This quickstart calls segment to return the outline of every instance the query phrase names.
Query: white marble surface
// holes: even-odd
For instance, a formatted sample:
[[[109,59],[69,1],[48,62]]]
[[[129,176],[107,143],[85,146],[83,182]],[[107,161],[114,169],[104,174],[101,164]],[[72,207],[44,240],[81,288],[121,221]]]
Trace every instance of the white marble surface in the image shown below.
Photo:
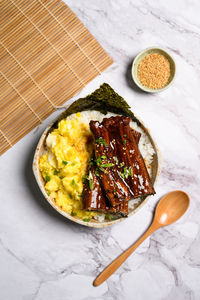
[[[67,300],[113,299],[142,300],[151,299],[188,300],[200,299],[200,198],[199,194],[200,180],[199,176],[200,164],[200,128],[199,124],[200,108],[200,21],[199,17],[200,2],[189,0],[150,1],[106,0],[70,0],[66,1],[88,28],[115,60],[115,64],[92,82],[79,95],[84,96],[95,89],[103,82],[107,82],[128,101],[134,111],[150,129],[159,146],[164,158],[163,169],[156,189],[157,194],[134,216],[120,224],[107,229],[90,229],[73,224],[56,213],[45,201],[34,180],[31,167],[35,145],[46,125],[60,113],[56,112],[38,128],[34,130],[0,158],[0,185],[1,189],[0,230],[0,299],[7,300]],[[160,197],[165,193],[175,189],[184,189],[191,197],[190,209],[181,220],[175,224],[160,230],[147,239],[117,272],[108,281],[98,288],[92,286],[93,279],[106,265],[140,236],[147,228],[151,221],[154,207]],[[130,74],[130,65],[135,55],[144,48],[155,45],[166,48],[174,57],[177,65],[177,76],[173,86],[163,93],[152,95],[141,93],[133,85]]]

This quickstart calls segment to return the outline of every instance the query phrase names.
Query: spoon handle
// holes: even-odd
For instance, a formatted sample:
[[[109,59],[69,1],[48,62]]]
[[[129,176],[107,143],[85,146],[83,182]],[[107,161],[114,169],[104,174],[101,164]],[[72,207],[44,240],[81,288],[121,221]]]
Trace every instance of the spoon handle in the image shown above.
[[[146,231],[136,243],[131,246],[126,250],[119,256],[109,265],[105,268],[95,280],[93,283],[94,286],[98,286],[101,284],[111,276],[123,263],[133,252],[144,240],[156,230],[158,229],[158,227],[156,223],[152,223],[148,230]]]

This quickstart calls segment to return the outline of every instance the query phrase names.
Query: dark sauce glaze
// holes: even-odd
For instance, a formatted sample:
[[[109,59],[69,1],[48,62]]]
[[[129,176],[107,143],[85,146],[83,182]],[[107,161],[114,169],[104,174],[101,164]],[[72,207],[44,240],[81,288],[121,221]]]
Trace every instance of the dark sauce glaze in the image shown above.
[[[115,207],[111,207],[104,191],[100,183],[100,178],[96,175],[95,170],[95,166],[91,166],[90,169],[93,179],[93,189],[91,190],[89,186],[89,183],[87,182],[84,187],[83,197],[84,203],[84,209],[91,211],[97,211],[111,213],[119,213],[124,216],[127,216],[128,212],[128,202],[123,202],[119,205]]]
[[[143,159],[138,149],[138,145],[141,134],[138,132],[130,128],[130,118],[122,116],[115,116],[117,117],[104,118],[102,123],[95,121],[90,121],[90,127],[95,139],[95,159],[104,157],[101,161],[102,164],[112,164],[112,166],[107,168],[99,169],[99,176],[97,176],[95,170],[98,166],[90,166],[89,169],[92,175],[93,187],[91,191],[88,181],[85,185],[83,195],[84,203],[84,208],[91,211],[91,210],[115,213],[119,213],[124,216],[128,216],[128,201],[132,195],[133,198],[156,193],[155,192],[151,184],[150,178]],[[129,169],[131,166],[132,171],[131,175],[123,177],[124,168]],[[97,139],[103,139],[105,143],[99,143]]]
[[[95,159],[101,158],[103,156],[107,157],[103,160],[103,164],[114,164],[114,166],[106,168],[99,169],[100,177],[102,186],[106,193],[108,199],[111,205],[112,206],[116,206],[125,201],[129,201],[130,197],[128,189],[126,185],[123,181],[119,174],[113,158],[115,155],[110,138],[108,131],[104,125],[96,121],[90,121],[90,128],[95,138]],[[98,142],[99,139],[103,139],[105,141],[105,145]]]
[[[130,117],[124,117],[118,116],[108,119],[104,119],[103,123],[108,130],[110,136],[114,137],[116,147],[117,155],[121,164],[123,164],[122,168],[119,166],[119,172],[123,173],[125,168],[129,169],[130,167],[132,170],[132,176],[125,177],[124,180],[129,188],[129,191],[134,198],[151,194],[154,194],[155,192],[151,184],[151,181],[142,156],[138,148],[138,144],[141,134],[134,130],[130,126]]]

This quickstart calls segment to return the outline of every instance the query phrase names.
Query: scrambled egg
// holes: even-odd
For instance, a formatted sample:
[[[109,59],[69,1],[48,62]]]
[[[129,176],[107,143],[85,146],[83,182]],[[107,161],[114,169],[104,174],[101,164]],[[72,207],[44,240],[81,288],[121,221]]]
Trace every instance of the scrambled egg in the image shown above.
[[[88,126],[81,122],[80,119],[81,114],[77,113],[75,119],[68,120],[64,119],[59,122],[58,127],[48,134],[46,141],[46,153],[41,156],[39,164],[40,170],[45,181],[45,188],[47,193],[59,208],[66,212],[83,219],[83,220],[87,221],[98,213],[94,212],[88,212],[83,209],[82,195],[83,187],[83,182],[82,178],[87,172],[87,167],[89,158],[91,155],[93,150],[92,135]]]

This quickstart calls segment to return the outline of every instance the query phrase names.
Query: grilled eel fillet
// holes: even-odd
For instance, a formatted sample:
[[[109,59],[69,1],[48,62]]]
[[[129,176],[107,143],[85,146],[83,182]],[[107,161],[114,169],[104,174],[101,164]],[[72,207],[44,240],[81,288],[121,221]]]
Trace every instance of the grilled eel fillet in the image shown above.
[[[152,186],[151,181],[142,156],[141,155],[137,145],[137,137],[135,137],[134,133],[130,126],[130,118],[122,116],[116,116],[108,119],[104,118],[102,123],[106,128],[108,130],[111,141],[111,143],[115,149],[116,154],[121,164],[120,173],[129,188],[130,194],[135,198],[142,196],[150,195],[155,193],[154,189]]]
[[[101,186],[99,177],[96,175],[95,171],[96,167],[92,165],[89,169],[90,172],[92,177],[93,187],[91,190],[90,188],[88,180],[84,186],[83,194],[84,208],[85,209],[91,211],[97,211],[111,213],[119,213],[123,216],[127,216],[128,214],[128,201],[125,201],[118,205],[114,207],[111,207],[107,198],[104,191]]]
[[[92,190],[90,189],[88,180],[87,182],[84,186],[83,196],[84,204],[84,209],[91,211],[97,211],[115,213],[119,213],[123,216],[127,216],[128,214],[128,201],[124,201],[120,204],[114,207],[111,207],[104,191],[101,186],[99,177],[96,175],[95,171],[95,167],[94,165],[90,167],[89,168],[89,172],[90,170],[92,176],[93,186]],[[132,131],[138,145],[141,134],[138,132],[132,129]]]
[[[100,160],[102,156],[105,157],[102,161],[102,165],[99,168],[100,178],[102,186],[105,192],[110,204],[110,206],[114,207],[120,204],[125,201],[127,202],[130,198],[130,195],[126,184],[120,176],[117,167],[113,158],[115,154],[112,147],[108,131],[105,126],[97,121],[90,121],[90,128],[95,138],[95,158]],[[110,163],[113,166],[109,166]]]

